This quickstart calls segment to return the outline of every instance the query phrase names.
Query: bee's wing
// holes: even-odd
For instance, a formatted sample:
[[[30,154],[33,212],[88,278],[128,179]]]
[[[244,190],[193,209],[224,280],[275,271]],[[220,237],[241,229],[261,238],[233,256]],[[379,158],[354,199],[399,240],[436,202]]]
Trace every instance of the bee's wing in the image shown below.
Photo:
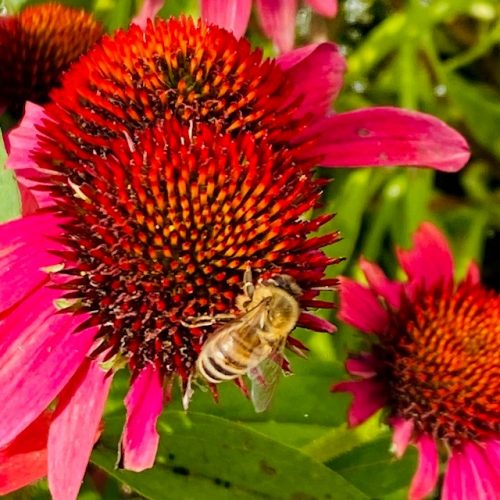
[[[267,357],[258,365],[249,371],[248,375],[251,381],[251,399],[255,409],[255,411],[259,413],[265,411],[269,406],[274,396],[280,378],[282,373],[282,368],[271,357]]]

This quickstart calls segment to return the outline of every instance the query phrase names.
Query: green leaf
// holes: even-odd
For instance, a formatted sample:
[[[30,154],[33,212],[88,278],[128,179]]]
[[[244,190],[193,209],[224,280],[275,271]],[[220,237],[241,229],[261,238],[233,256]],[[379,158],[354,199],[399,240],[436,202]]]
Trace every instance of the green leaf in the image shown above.
[[[390,453],[390,437],[383,437],[374,441],[355,448],[350,452],[340,456],[328,462],[327,465],[354,484],[371,498],[383,498],[401,489],[402,497],[390,495],[392,499],[401,498],[401,500],[407,498],[407,488],[416,469],[416,450],[410,446],[402,459],[398,460]]]
[[[116,421],[107,427],[107,431],[93,453],[92,462],[145,497],[152,499],[164,499],[167,492],[169,498],[188,498],[192,500],[211,498],[224,499],[327,499],[331,498],[356,499],[367,498],[360,491],[336,473],[293,448],[281,444],[243,426],[214,416],[169,410],[159,423],[158,428],[161,435],[160,444],[155,467],[139,474],[114,469],[119,426]]]
[[[5,163],[7,156],[3,142],[1,130],[0,131],[0,222],[4,222],[15,218],[19,216],[21,212],[21,202],[19,190],[13,171],[5,168]]]
[[[460,109],[464,120],[467,125],[471,135],[484,147],[491,152],[498,158],[500,158],[500,135],[498,132],[498,126],[500,122],[500,108],[499,95],[488,88],[477,85],[473,85],[469,83],[455,74],[450,74],[447,82],[449,95]]]

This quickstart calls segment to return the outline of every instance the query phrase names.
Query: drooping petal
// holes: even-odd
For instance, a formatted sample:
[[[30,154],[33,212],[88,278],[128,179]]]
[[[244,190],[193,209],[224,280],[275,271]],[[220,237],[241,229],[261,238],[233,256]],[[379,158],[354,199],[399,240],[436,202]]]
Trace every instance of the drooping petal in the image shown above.
[[[309,156],[322,156],[321,165],[333,167],[381,166],[402,165],[425,166],[448,172],[454,172],[462,168],[468,160],[470,155],[466,141],[460,134],[435,117],[417,112],[388,107],[374,107],[330,116],[310,129],[320,134],[317,143],[309,151]]]
[[[336,384],[332,387],[332,391],[337,392],[352,392],[353,399],[348,414],[348,424],[353,427],[361,424],[386,404],[388,395],[386,387],[382,382],[374,378],[360,380],[343,382]]]
[[[467,490],[465,490],[465,472],[463,469],[464,463],[463,454],[460,452],[452,451],[449,458],[444,476],[443,486],[441,496],[442,500],[465,500],[466,498]]]
[[[278,65],[287,72],[291,88],[295,90],[289,98],[293,100],[302,95],[300,110],[302,114],[310,113],[322,116],[329,111],[332,102],[337,96],[343,84],[343,77],[346,67],[345,59],[340,53],[336,45],[329,43],[319,43],[290,51],[277,58]]]
[[[295,32],[295,19],[298,5],[296,0],[256,0],[257,10],[260,23],[264,32],[273,42],[280,52],[286,52],[291,50],[294,46]]]
[[[369,353],[361,353],[350,357],[346,360],[345,365],[346,369],[349,374],[358,376],[362,378],[371,378],[378,374],[378,370],[381,366],[381,364],[373,354]]]
[[[137,15],[132,19],[131,24],[137,24],[142,29],[146,29],[148,19],[154,19],[157,14],[163,6],[166,0],[144,0],[141,8]]]
[[[50,214],[34,214],[34,215],[21,218],[0,225],[0,240],[2,244],[0,251],[0,312],[7,310],[21,300],[47,279],[47,273],[42,268],[57,264],[61,260],[47,251],[49,237],[58,235],[60,231],[55,217]]]
[[[10,492],[17,490],[47,475],[47,443],[49,428],[52,418],[52,412],[43,412],[40,416],[29,425],[26,429],[7,445],[0,450],[0,495],[5,495]]]
[[[362,258],[360,260],[360,266],[370,286],[376,293],[384,298],[391,307],[395,308],[399,308],[403,291],[403,284],[390,280],[385,274],[379,266]]]
[[[415,444],[418,450],[419,454],[417,470],[412,480],[409,491],[409,500],[420,500],[430,494],[435,487],[437,482],[439,471],[439,464],[437,447],[434,439],[430,436],[424,434],[417,439]]]
[[[38,147],[37,132],[37,127],[45,117],[45,113],[43,107],[28,101],[25,107],[25,113],[19,125],[7,134],[7,139],[9,154],[6,164],[7,167],[15,171],[22,184],[29,189],[34,188],[38,183],[31,178],[42,175],[34,161],[31,153]],[[49,192],[45,191],[40,191],[33,189],[32,193],[36,199],[38,206],[43,207],[54,205]]]
[[[201,0],[201,16],[204,21],[211,24],[215,24],[232,32],[238,38],[244,35],[248,25],[251,11],[252,0],[234,0],[230,1],[224,0]]]
[[[391,450],[397,458],[401,458],[404,454],[413,434],[414,424],[412,420],[407,420],[400,417],[394,417],[390,419],[390,423],[393,428],[393,436],[392,441]]]
[[[469,442],[464,445],[463,452],[463,460],[467,470],[462,470],[468,481],[467,491],[468,489],[469,498],[474,498],[478,500],[489,500],[494,499],[498,500],[500,497],[500,470],[494,466],[494,462],[490,458],[490,454],[483,445],[478,443]]]
[[[306,0],[306,3],[308,3],[314,11],[323,16],[329,17],[333,17],[337,14],[338,8],[338,4],[337,0]]]
[[[92,449],[98,435],[99,426],[112,379],[100,366],[99,361],[86,358],[78,370],[61,393],[53,422],[50,428],[48,442],[48,477],[49,487],[53,500],[69,500],[76,499],[84,476]]]
[[[31,190],[22,183],[18,182],[18,186],[21,198],[21,203],[22,215],[25,216],[33,214],[39,207],[37,200],[35,196]]]
[[[151,364],[142,369],[132,384],[125,400],[125,405],[127,409],[127,417],[121,442],[122,459],[124,468],[138,472],[153,466],[159,442],[159,435],[156,429],[157,420],[161,413],[163,406],[163,388],[158,370]]]
[[[440,231],[436,227],[429,223],[422,223],[413,236],[413,248],[409,250],[398,250],[398,258],[411,283],[420,284],[424,286],[426,290],[431,290],[436,286],[442,286],[451,283],[453,279],[453,260],[451,251],[446,240]]]
[[[330,333],[334,333],[337,329],[335,325],[324,319],[308,312],[302,311],[299,317],[297,324],[300,326],[314,331]]]
[[[384,331],[387,325],[388,319],[387,311],[381,306],[375,295],[371,290],[348,278],[342,277],[340,280],[340,299],[341,297],[339,316],[340,319],[361,330],[368,333],[380,333]]]
[[[95,331],[90,329],[74,334],[75,328],[86,318],[69,314],[57,314],[53,302],[59,295],[57,291],[41,288],[25,299],[0,322],[0,384],[3,402],[0,406],[0,446],[7,444],[28,426],[54,399],[78,368],[93,342]]]

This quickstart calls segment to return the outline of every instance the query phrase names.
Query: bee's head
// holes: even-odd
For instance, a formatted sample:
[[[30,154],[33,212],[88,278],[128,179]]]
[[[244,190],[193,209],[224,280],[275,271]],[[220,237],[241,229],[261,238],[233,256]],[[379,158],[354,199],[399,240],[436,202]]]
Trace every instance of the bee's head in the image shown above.
[[[295,298],[299,298],[302,293],[302,290],[296,282],[291,276],[284,274],[280,274],[274,276],[265,282],[273,285],[278,287],[291,295]]]

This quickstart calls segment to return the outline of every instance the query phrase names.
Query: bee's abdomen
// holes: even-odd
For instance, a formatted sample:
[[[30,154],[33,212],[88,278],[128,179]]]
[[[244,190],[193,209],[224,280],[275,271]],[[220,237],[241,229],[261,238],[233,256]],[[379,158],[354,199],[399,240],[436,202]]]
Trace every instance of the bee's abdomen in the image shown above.
[[[242,360],[234,359],[237,357],[225,355],[220,351],[214,351],[212,352],[202,353],[197,361],[197,368],[200,374],[210,383],[219,383],[223,381],[233,379],[245,373],[249,366]]]

